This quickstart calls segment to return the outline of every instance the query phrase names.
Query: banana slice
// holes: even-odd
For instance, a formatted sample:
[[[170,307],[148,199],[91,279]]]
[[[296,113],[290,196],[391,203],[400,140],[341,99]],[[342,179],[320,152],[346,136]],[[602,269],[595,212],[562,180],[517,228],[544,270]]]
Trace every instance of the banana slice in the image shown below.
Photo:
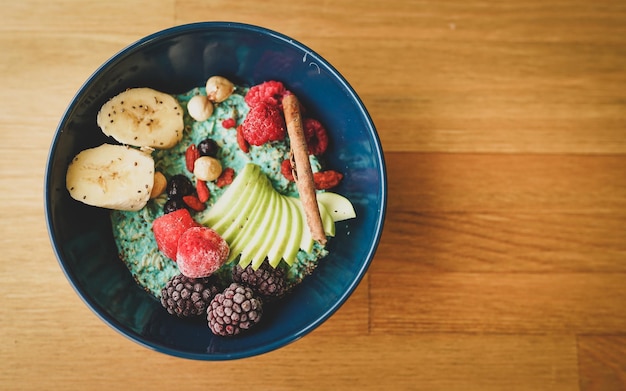
[[[180,105],[174,97],[165,93],[149,88],[131,88],[119,94],[112,98],[102,106],[97,116],[97,122],[104,134],[112,137],[122,144],[159,149],[168,149],[174,146],[182,139],[184,126],[183,121],[183,111]]]
[[[149,199],[154,182],[154,160],[150,155],[128,146],[104,144],[97,147],[84,150],[74,157],[69,166],[66,175],[66,186],[72,198],[89,205],[111,209],[137,211],[144,207]]]

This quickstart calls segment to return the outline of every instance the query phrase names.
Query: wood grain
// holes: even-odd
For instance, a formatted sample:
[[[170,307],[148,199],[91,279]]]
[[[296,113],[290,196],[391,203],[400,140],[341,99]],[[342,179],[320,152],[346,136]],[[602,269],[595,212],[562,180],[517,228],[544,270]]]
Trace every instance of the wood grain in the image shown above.
[[[289,1],[115,0],[104,2],[27,0],[3,4],[0,20],[0,245],[3,251],[0,266],[0,390],[208,389],[237,387],[278,390],[308,389],[369,390],[626,390],[626,239],[626,4],[623,0],[405,1]],[[297,39],[331,62],[358,92],[377,126],[387,161],[389,202],[384,232],[371,268],[350,299],[329,320],[312,333],[276,352],[235,362],[198,362],[174,358],[142,348],[109,328],[79,300],[59,268],[47,236],[42,199],[45,161],[57,124],[74,94],[99,65],[123,48],[147,34],[179,24],[210,20],[236,21],[267,27]]]
[[[602,391],[622,390],[626,389],[626,337],[620,336],[583,335],[578,338],[580,376],[581,391],[603,390]]]

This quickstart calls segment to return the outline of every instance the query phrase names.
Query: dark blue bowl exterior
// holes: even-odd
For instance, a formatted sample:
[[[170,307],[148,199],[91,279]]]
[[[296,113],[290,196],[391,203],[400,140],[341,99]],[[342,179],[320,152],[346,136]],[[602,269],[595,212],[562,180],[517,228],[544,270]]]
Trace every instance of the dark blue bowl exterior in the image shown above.
[[[45,207],[50,238],[61,267],[77,293],[100,318],[119,332],[140,344],[163,353],[191,359],[218,360],[242,358],[274,350],[301,337],[321,324],[341,306],[360,282],[373,257],[382,232],[386,205],[387,190],[384,160],[378,136],[369,115],[355,92],[334,68],[307,47],[281,34],[259,27],[236,23],[206,22],[175,27],[149,36],[123,50],[98,69],[80,89],[61,120],[51,146],[45,182]],[[86,206],[71,199],[65,189],[65,172],[70,159],[82,149],[111,141],[100,132],[95,120],[98,109],[107,99],[127,88],[146,86],[172,93],[180,93],[205,83],[207,77],[216,74],[226,76],[237,83],[250,86],[271,79],[283,81],[328,128],[333,140],[327,156],[329,166],[346,173],[344,181],[336,191],[349,197],[355,206],[359,219],[337,224],[337,236],[329,244],[331,253],[311,276],[277,307],[267,309],[264,321],[254,332],[235,338],[213,337],[204,323],[181,320],[166,313],[152,296],[140,289],[116,254],[107,211]]]

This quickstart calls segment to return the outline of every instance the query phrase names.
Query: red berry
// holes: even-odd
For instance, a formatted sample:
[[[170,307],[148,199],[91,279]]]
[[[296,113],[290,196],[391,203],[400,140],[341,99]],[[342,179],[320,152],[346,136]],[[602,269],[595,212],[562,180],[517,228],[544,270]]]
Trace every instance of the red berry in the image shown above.
[[[247,141],[245,139],[242,132],[242,127],[241,125],[237,127],[237,135],[236,133],[237,138],[237,142],[240,148],[244,153],[248,153],[249,151],[249,145]]]
[[[313,176],[316,190],[325,190],[330,189],[336,186],[340,183],[343,178],[343,174],[333,170],[323,171],[314,173]]]
[[[282,140],[286,137],[286,126],[282,113],[277,107],[262,103],[251,108],[241,126],[241,132],[244,139],[250,144],[259,146],[267,142]]]
[[[311,118],[305,118],[303,121],[303,128],[309,152],[309,154],[315,155],[319,155],[323,154],[326,150],[328,146],[328,138],[326,130],[320,122],[315,119]]]
[[[235,173],[234,169],[230,167],[226,167],[222,172],[216,181],[216,185],[221,188],[228,185],[232,183],[234,179]]]
[[[177,251],[178,241],[182,234],[188,229],[192,227],[196,227],[200,225],[193,219],[188,210],[183,208],[161,216],[154,220],[152,226],[153,233],[159,250],[170,259],[175,260]]]
[[[183,202],[190,208],[198,212],[203,211],[206,207],[206,205],[202,202],[200,200],[197,196],[193,195],[187,195],[182,197]]]
[[[191,228],[184,232],[178,242],[178,246],[176,258],[180,272],[187,277],[192,278],[201,278],[209,276],[220,268],[227,259],[230,251],[229,245],[215,230],[202,226]]]
[[[210,192],[207,186],[205,181],[198,179],[196,181],[196,192],[198,196],[198,200],[203,203],[208,201],[208,200],[210,196]]]
[[[270,80],[254,86],[250,88],[244,99],[248,106],[253,107],[262,103],[268,104],[274,106],[279,106],[282,101],[282,97],[288,92],[281,82]]]
[[[285,159],[281,164],[281,172],[285,178],[291,182],[294,181],[294,178],[291,163],[289,159]]]
[[[186,167],[188,171],[193,173],[195,162],[200,156],[200,154],[198,150],[197,149],[195,144],[190,144],[186,150],[185,155],[185,159]]]
[[[234,118],[229,118],[222,121],[222,125],[225,129],[229,129],[234,127],[236,126],[236,122]]]

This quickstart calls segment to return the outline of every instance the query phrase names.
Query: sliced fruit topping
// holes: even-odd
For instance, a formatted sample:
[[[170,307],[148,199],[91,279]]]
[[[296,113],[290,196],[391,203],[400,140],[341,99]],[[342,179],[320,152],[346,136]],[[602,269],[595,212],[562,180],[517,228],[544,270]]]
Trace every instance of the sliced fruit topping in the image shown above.
[[[356,217],[356,212],[351,202],[345,197],[336,193],[330,192],[322,192],[317,194],[317,199],[326,209],[335,222],[351,219]]]
[[[103,105],[97,116],[97,122],[104,134],[112,137],[121,143],[141,147],[147,147],[159,149],[169,149],[178,143],[183,138],[183,111],[177,100],[171,95],[149,88],[131,88],[115,96]]]
[[[191,278],[200,278],[210,276],[222,266],[228,257],[229,253],[229,247],[226,241],[214,230],[207,227],[193,227],[186,230],[179,239],[178,244],[176,259],[180,272],[184,275]]]
[[[201,223],[216,230],[230,244],[230,253],[227,263],[239,258],[239,265],[244,268],[250,265],[256,270],[266,258],[272,267],[277,267],[282,258],[289,265],[294,264],[299,249],[311,253],[313,246],[313,239],[307,227],[305,213],[300,199],[283,195],[277,192],[258,165],[249,162],[243,169],[210,210],[205,213]],[[318,205],[321,215],[324,232],[328,236],[334,236],[335,232],[334,219],[325,204],[319,201]],[[342,203],[342,196],[336,200],[331,196],[325,196],[334,207],[347,208]]]
[[[75,199],[89,205],[106,208],[120,210],[137,211],[145,206],[150,197],[154,182],[154,161],[150,155],[133,148],[119,145],[104,144],[94,148],[83,150],[72,159],[66,174],[66,186],[71,196]]]

